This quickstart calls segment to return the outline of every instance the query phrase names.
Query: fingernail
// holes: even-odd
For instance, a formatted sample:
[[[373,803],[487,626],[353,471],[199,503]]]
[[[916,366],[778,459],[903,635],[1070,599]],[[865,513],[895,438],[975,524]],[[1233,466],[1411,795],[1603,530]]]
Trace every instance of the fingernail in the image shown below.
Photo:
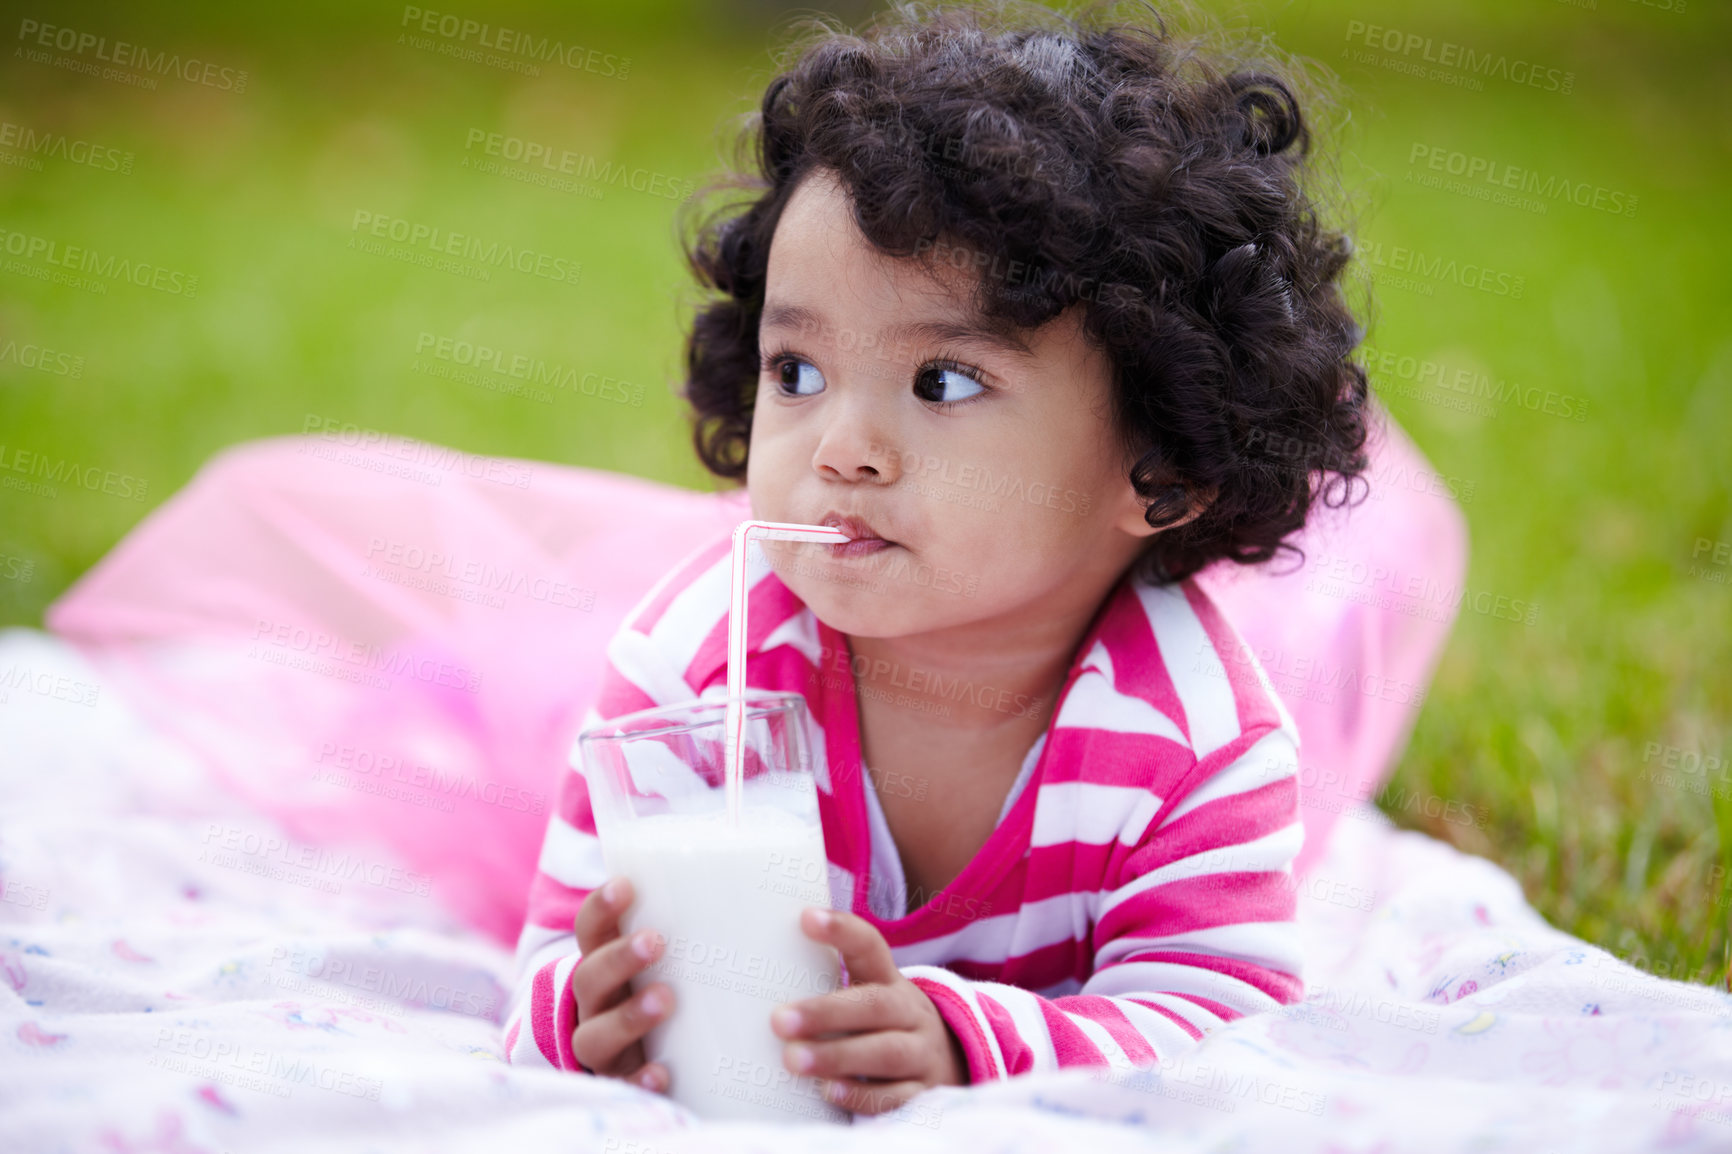
[[[644,1088],[653,1090],[656,1089],[659,1082],[659,1078],[653,1069],[647,1068],[639,1075],[639,1082]]]
[[[652,991],[644,996],[640,1004],[643,1012],[650,1016],[659,1016],[665,1007],[659,993]]]
[[[773,1026],[780,1032],[787,1035],[797,1034],[801,1027],[802,1019],[799,1012],[790,1008],[780,1008],[773,1012]]]
[[[611,905],[617,905],[621,899],[622,882],[618,879],[612,879],[603,886],[603,898]]]
[[[801,1045],[794,1045],[789,1048],[789,1056],[793,1063],[796,1070],[800,1072],[807,1072],[813,1067],[815,1060],[813,1052],[809,1047]]]
[[[813,912],[813,921],[816,927],[821,930],[828,929],[832,921],[832,913],[828,910],[815,908]]]
[[[647,961],[652,957],[655,948],[654,935],[652,931],[644,930],[633,936],[631,948],[640,959]]]

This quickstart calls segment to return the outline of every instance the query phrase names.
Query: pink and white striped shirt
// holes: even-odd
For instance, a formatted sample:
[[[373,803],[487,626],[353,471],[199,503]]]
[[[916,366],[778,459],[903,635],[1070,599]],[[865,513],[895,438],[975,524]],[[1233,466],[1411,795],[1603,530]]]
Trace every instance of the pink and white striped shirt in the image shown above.
[[[1303,998],[1292,864],[1304,836],[1298,813],[1296,727],[1238,634],[1194,582],[1156,586],[1125,579],[1113,591],[1079,647],[1047,731],[1030,751],[993,833],[953,882],[909,914],[898,854],[861,760],[855,680],[845,637],[825,625],[760,561],[750,591],[747,685],[804,695],[816,730],[816,774],[834,907],[849,909],[881,930],[902,973],[926,992],[963,1047],[973,1082],[1073,1066],[1145,1067],[1185,1049],[1221,1023]],[[517,951],[518,981],[504,1043],[511,1063],[580,1070],[570,1047],[577,1011],[570,984],[579,956],[572,923],[582,899],[606,877],[584,777],[569,769],[558,787]],[[725,538],[691,556],[650,591],[613,637],[593,721],[696,697],[725,697],[730,545]]]

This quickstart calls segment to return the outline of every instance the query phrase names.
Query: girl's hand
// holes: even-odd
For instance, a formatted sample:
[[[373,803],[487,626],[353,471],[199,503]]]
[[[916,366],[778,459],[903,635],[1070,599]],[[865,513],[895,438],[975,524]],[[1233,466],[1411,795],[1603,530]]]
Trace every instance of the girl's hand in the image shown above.
[[[666,1092],[671,1077],[663,1063],[646,1063],[642,1040],[652,1026],[663,1020],[673,1007],[672,990],[664,983],[656,983],[632,997],[630,979],[654,961],[663,946],[659,933],[641,928],[628,939],[619,937],[619,917],[634,898],[630,880],[618,876],[585,896],[573,924],[581,954],[571,983],[578,1007],[578,1023],[572,1035],[572,1049],[580,1064],[599,1075],[628,1079],[647,1090]]]
[[[967,1085],[968,1067],[960,1045],[924,991],[901,974],[881,933],[855,914],[812,907],[802,912],[802,928],[807,936],[838,949],[853,984],[829,994],[779,1006],[772,1014],[772,1030],[791,1043],[785,1047],[784,1061],[789,1071],[818,1078],[827,1099],[855,1113],[878,1114],[896,1109],[913,1096],[935,1085]]]

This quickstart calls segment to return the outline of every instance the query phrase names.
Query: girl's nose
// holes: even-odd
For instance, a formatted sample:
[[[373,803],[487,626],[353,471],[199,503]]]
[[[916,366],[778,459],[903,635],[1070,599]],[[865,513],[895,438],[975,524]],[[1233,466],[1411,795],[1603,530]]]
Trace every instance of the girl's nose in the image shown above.
[[[827,480],[889,484],[901,475],[902,455],[864,405],[837,405],[828,415],[812,459],[813,469]]]

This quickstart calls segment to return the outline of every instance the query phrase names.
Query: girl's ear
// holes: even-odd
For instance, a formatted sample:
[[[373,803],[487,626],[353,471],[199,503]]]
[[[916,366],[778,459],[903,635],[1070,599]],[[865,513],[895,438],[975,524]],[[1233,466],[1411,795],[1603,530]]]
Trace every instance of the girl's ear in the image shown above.
[[[1206,510],[1216,495],[1214,491],[1201,492],[1187,488],[1189,506],[1185,515],[1178,520],[1157,528],[1147,522],[1145,514],[1148,504],[1137,492],[1127,476],[1119,488],[1119,507],[1115,515],[1115,526],[1131,537],[1146,538],[1192,521]]]

